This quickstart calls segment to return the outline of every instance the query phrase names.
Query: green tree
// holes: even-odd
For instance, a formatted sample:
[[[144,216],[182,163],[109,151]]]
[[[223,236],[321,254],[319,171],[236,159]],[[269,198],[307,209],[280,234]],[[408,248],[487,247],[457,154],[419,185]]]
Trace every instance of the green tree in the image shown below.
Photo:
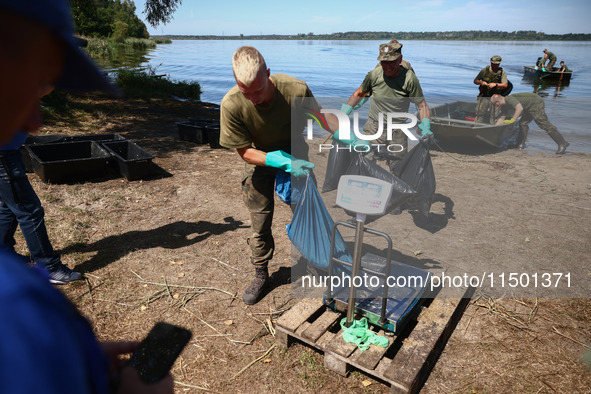
[[[145,25],[136,14],[136,7],[132,0],[71,0],[74,20],[78,33],[83,35],[101,37],[109,37],[115,34],[115,29],[118,21],[127,25],[127,36],[137,38],[148,38],[149,36]]]
[[[155,27],[161,24],[166,24],[172,20],[172,15],[176,10],[177,7],[182,4],[182,0],[146,0],[145,10],[142,12],[146,15],[146,19],[151,26]]]
[[[119,21],[116,21],[112,37],[114,41],[120,43],[124,42],[127,37],[128,37],[128,33],[129,29],[127,24],[123,22]]]
[[[146,38],[149,36],[145,25],[136,14],[136,8],[134,2],[131,0],[117,0],[112,3],[113,13],[114,11],[113,17],[114,23],[118,22],[122,22],[126,24],[128,28],[128,36],[136,38]],[[116,25],[113,25],[113,34],[115,33],[114,29]]]

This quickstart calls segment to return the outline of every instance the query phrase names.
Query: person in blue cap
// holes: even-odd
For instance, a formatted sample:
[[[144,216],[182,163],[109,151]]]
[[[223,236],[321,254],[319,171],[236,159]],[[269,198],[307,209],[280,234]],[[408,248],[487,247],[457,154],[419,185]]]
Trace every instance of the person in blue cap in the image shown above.
[[[47,232],[44,219],[44,210],[40,201],[26,174],[25,165],[20,150],[28,135],[27,131],[19,130],[9,143],[0,146],[0,249],[13,251],[16,243],[14,236],[19,225],[29,250],[32,262],[45,268],[50,282],[54,284],[67,284],[82,279],[82,274],[72,270],[62,263],[60,255],[54,251]]]
[[[5,79],[2,84],[2,96],[0,103],[2,110],[18,116],[2,116],[0,127],[3,136],[0,141],[0,249],[14,251],[16,227],[20,226],[33,261],[47,270],[51,283],[64,284],[82,279],[82,274],[73,271],[61,262],[61,258],[53,249],[46,230],[42,205],[27,177],[24,164],[19,149],[26,139],[28,132],[37,130],[41,125],[39,98],[51,91],[54,85],[71,91],[94,90],[100,89],[114,92],[116,88],[107,81],[104,75],[79,48],[79,40],[74,37],[72,26],[61,22],[70,15],[69,9],[50,4],[39,6],[40,1],[1,1],[5,20],[0,27],[1,34],[11,39],[4,39],[4,50],[0,64],[0,72]],[[17,35],[13,26],[24,16],[28,17],[19,26]],[[6,131],[18,127],[19,131],[10,135]],[[43,34],[48,29],[52,34]],[[30,25],[29,29],[21,28]]]
[[[137,342],[98,342],[88,322],[58,289],[51,285],[42,266],[29,267],[26,259],[10,250],[0,249],[0,366],[0,391],[13,394],[36,393],[52,394],[133,393],[172,394],[174,390],[172,375],[168,375],[157,383],[149,385],[142,382],[136,370],[123,364],[122,355],[132,352],[137,346]],[[51,86],[73,90],[101,90],[117,93],[116,89],[86,55],[81,52],[73,35],[73,24],[68,0],[0,0],[0,144],[5,144],[14,139],[18,131],[33,131],[40,127],[39,96]],[[16,189],[21,183],[14,183]]]

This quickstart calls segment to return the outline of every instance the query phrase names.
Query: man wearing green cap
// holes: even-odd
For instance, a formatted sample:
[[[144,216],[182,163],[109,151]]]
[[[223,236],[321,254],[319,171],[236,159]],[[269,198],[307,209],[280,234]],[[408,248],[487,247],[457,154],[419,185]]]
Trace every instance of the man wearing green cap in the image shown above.
[[[481,70],[474,80],[474,84],[479,85],[479,94],[477,100],[475,123],[485,123],[488,116],[488,123],[495,124],[499,116],[499,110],[492,105],[490,101],[490,97],[495,94],[499,94],[508,87],[508,81],[506,72],[500,66],[502,59],[500,55],[493,55],[490,60],[490,66],[487,66]]]
[[[372,135],[376,134],[380,130],[384,131],[374,144],[387,144],[400,146],[399,150],[393,153],[402,157],[408,150],[408,137],[400,128],[393,131],[391,141],[386,141],[387,135],[386,131],[387,113],[407,113],[412,101],[418,108],[421,121],[419,125],[423,136],[433,135],[430,129],[430,110],[424,98],[423,92],[418,79],[414,73],[402,65],[403,60],[401,50],[402,44],[393,39],[390,43],[380,45],[378,59],[381,66],[368,72],[360,87],[351,96],[346,103],[340,109],[348,115],[361,104],[365,97],[372,96],[369,112],[368,119],[363,128],[365,134]],[[407,119],[394,119],[392,123],[403,123]],[[395,162],[391,161],[389,164],[392,171]]]

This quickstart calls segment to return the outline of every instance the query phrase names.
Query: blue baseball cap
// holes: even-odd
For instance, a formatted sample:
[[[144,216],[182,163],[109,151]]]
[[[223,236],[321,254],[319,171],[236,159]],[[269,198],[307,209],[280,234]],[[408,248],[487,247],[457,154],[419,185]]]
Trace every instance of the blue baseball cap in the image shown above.
[[[38,23],[51,31],[65,44],[66,52],[63,72],[55,86],[70,91],[105,91],[117,95],[121,94],[120,90],[113,84],[109,80],[105,73],[97,67],[93,60],[80,48],[80,42],[74,35],[74,29],[69,0],[0,0],[0,9],[11,12]]]

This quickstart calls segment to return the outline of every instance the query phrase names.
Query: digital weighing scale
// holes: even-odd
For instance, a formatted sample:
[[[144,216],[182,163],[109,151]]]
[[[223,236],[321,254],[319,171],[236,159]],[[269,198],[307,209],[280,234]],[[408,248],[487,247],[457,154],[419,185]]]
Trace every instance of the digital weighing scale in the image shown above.
[[[332,227],[329,272],[330,277],[339,272],[342,279],[336,289],[329,286],[324,297],[324,303],[334,310],[347,313],[346,325],[351,326],[355,314],[363,316],[371,323],[393,332],[398,332],[419,307],[421,298],[428,285],[431,274],[427,271],[391,260],[392,240],[386,233],[365,228],[366,215],[384,215],[392,192],[392,184],[376,178],[356,175],[345,175],[340,178],[337,193],[337,205],[356,214],[356,225],[346,222],[336,222]],[[334,257],[335,237],[338,226],[355,228],[355,239],[352,263]],[[369,253],[361,257],[364,232],[382,237],[387,241],[386,258]],[[347,286],[346,275],[350,279]]]

